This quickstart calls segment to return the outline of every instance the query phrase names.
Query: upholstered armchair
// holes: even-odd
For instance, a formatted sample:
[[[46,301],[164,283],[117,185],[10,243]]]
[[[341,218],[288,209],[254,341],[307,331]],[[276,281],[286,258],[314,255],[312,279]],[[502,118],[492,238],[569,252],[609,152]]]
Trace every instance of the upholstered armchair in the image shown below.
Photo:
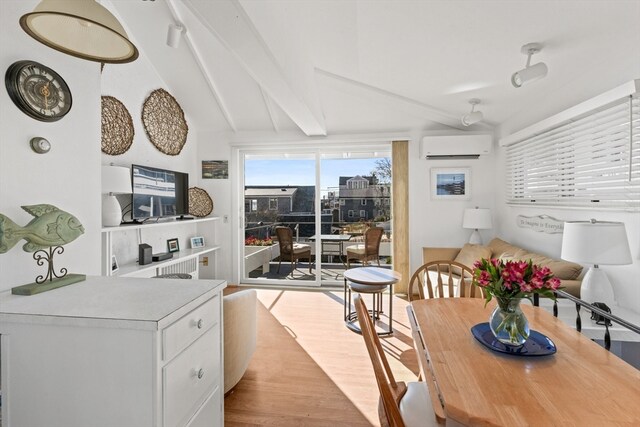
[[[223,297],[224,327],[224,394],[228,392],[240,381],[246,370],[256,349],[257,325],[257,293],[253,288],[228,294]]]

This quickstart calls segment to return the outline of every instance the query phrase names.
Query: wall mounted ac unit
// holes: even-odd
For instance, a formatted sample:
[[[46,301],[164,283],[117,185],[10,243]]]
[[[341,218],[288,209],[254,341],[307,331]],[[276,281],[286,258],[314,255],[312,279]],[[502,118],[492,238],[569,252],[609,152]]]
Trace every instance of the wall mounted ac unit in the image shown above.
[[[421,144],[420,157],[430,160],[437,159],[476,159],[481,155],[485,155],[490,153],[492,148],[492,135],[479,135],[455,135],[427,136],[423,137]]]

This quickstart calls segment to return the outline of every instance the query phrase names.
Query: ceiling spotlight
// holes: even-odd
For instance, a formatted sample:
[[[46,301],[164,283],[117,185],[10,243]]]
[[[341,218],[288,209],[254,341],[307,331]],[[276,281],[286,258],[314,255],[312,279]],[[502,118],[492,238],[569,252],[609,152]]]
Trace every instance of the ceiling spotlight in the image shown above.
[[[174,48],[178,48],[182,37],[185,32],[185,28],[181,25],[175,24],[169,24],[168,28],[166,44],[170,47]]]
[[[541,51],[543,46],[539,43],[529,43],[521,47],[521,52],[527,55],[527,60],[525,68],[514,73],[511,78],[511,81],[514,87],[519,88],[526,82],[536,80],[544,77],[548,74],[548,69],[545,63],[541,62],[534,65],[530,65],[531,57],[532,55]]]
[[[476,105],[480,104],[480,100],[475,98],[469,100],[469,104],[472,104],[471,113],[464,115],[461,119],[461,121],[464,126],[469,126],[482,120],[483,118],[483,113],[479,111],[474,111]]]

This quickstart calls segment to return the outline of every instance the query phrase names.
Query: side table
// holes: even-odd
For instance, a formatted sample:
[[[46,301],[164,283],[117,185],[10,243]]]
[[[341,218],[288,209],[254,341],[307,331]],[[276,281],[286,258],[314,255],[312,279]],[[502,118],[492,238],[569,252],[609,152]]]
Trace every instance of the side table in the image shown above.
[[[393,333],[392,321],[393,307],[393,285],[401,279],[401,274],[392,270],[379,267],[360,267],[346,270],[343,275],[344,277],[344,318],[346,326],[353,331],[357,333],[361,333],[360,327],[355,324],[357,320],[357,313],[351,310],[351,291],[362,293],[371,293],[374,297],[372,309],[370,311],[372,315],[374,324],[379,315],[382,311],[382,292],[389,286],[389,310],[388,315],[389,319],[388,330],[381,332],[376,332],[380,335],[389,335]],[[376,295],[378,295],[378,300],[376,303]]]

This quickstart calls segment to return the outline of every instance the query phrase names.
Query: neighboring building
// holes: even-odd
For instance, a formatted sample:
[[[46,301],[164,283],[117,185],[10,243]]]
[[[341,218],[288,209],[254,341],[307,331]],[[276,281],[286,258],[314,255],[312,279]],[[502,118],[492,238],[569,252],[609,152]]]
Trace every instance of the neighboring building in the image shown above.
[[[375,177],[357,175],[353,177],[340,177],[338,194],[339,218],[340,222],[348,222],[369,221],[382,218],[389,219],[390,211],[390,192],[391,188],[390,184],[378,184]]]
[[[267,214],[269,216],[289,213],[293,211],[294,202],[294,198],[298,190],[298,187],[245,187],[245,212],[247,215],[256,216],[260,213]]]
[[[270,228],[275,223],[285,223],[292,222],[292,218],[299,218],[295,222],[301,221],[305,223],[309,222],[309,218],[313,218],[315,186],[245,186],[245,201],[246,235],[260,236],[274,234]]]

